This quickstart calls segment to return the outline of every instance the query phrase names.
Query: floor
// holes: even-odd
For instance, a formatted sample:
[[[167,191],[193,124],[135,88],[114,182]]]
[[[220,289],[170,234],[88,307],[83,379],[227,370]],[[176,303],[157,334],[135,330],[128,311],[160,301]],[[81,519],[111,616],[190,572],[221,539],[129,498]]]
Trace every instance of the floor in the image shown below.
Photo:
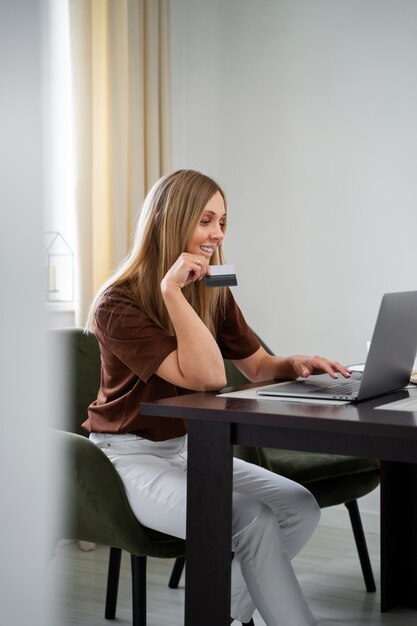
[[[400,609],[384,614],[379,613],[379,593],[371,594],[366,593],[351,531],[320,525],[313,537],[293,562],[302,587],[319,626],[359,626],[363,625],[388,626],[417,626],[417,611]],[[108,549],[101,546],[92,551],[81,551],[77,543],[65,543],[59,544],[55,557],[49,565],[48,576],[53,592],[53,626],[108,626],[110,622],[104,619],[104,599],[107,571]],[[173,561],[158,559],[148,559],[148,626],[179,626],[183,624],[184,582],[182,578],[179,590],[170,590],[167,585]],[[117,617],[112,624],[119,626],[131,625],[130,561],[128,555],[123,555],[118,602]],[[379,535],[368,533],[367,540],[377,585],[379,589]],[[255,613],[254,620],[256,626],[265,626],[265,622]]]

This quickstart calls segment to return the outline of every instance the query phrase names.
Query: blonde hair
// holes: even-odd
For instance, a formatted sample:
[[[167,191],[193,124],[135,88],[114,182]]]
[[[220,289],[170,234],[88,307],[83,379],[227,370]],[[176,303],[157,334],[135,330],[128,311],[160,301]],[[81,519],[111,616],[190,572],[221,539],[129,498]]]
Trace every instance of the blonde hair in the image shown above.
[[[179,256],[186,248],[198,224],[206,204],[217,191],[221,193],[226,207],[226,199],[222,190],[216,182],[207,176],[192,170],[178,170],[163,177],[155,183],[145,199],[137,224],[133,245],[130,253],[110,278],[101,288],[94,299],[89,312],[86,329],[94,332],[96,312],[103,294],[112,287],[126,284],[134,300],[150,319],[171,334],[175,334],[161,294],[160,284],[164,276]],[[207,288],[203,281],[197,281],[183,288],[183,294],[208,328],[215,336],[216,314],[225,307],[225,289]],[[214,264],[224,264],[224,258],[221,245],[213,253],[210,262]]]

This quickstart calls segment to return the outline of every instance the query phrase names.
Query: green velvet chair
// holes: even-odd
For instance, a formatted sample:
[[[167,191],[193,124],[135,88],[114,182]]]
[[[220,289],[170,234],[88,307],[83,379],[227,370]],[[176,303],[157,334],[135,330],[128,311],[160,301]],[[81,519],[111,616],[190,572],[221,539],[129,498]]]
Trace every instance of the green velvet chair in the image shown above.
[[[129,505],[122,482],[113,465],[104,453],[86,437],[81,425],[85,418],[88,405],[96,398],[100,377],[100,357],[97,340],[93,335],[85,335],[80,328],[51,331],[53,352],[59,355],[61,363],[65,363],[66,378],[68,382],[68,409],[62,423],[51,425],[51,443],[54,447],[58,473],[61,478],[59,493],[64,508],[57,523],[56,539],[71,539],[92,542],[110,547],[109,564],[105,614],[106,619],[115,619],[120,566],[122,550],[127,551],[131,556],[133,626],[146,626],[146,573],[147,557],[175,558],[185,554],[185,541],[158,532],[143,526],[136,519]]]
[[[302,484],[314,494],[321,508],[344,504],[348,510],[367,592],[375,592],[376,588],[365,537],[363,530],[357,499],[371,492],[379,483],[379,461],[373,459],[275,449],[244,446],[234,446],[234,456],[262,466]],[[249,382],[230,360],[225,362],[228,386],[237,386]],[[185,561],[183,556],[176,561],[169,583],[170,588],[177,588]],[[268,353],[272,354],[271,350],[259,339]]]
[[[62,391],[63,397],[67,397],[65,411],[59,422],[51,424],[50,440],[53,447],[57,473],[62,478],[58,493],[64,508],[56,525],[55,540],[65,539],[82,540],[110,547],[105,612],[105,619],[115,619],[122,549],[131,554],[132,596],[132,626],[146,626],[146,577],[147,557],[184,559],[185,541],[145,527],[138,522],[129,505],[121,479],[106,455],[89,440],[81,426],[86,417],[88,405],[96,398],[100,380],[100,351],[94,334],[87,335],[78,327],[50,331],[51,343],[51,354],[62,371],[61,375],[67,383]],[[254,626],[252,621],[246,626]]]

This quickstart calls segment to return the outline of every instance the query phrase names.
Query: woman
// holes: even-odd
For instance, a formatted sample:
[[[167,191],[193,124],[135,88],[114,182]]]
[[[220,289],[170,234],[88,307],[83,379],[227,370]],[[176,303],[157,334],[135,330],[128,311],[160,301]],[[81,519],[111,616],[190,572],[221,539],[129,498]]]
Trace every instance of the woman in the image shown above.
[[[218,390],[227,385],[223,358],[231,359],[250,381],[283,380],[325,372],[336,378],[339,372],[348,378],[350,372],[339,363],[319,357],[292,356],[280,357],[268,355],[246,323],[229,289],[206,287],[202,278],[210,273],[210,265],[224,262],[222,248],[226,224],[226,203],[224,193],[213,180],[195,171],[183,170],[168,174],[156,183],[146,198],[140,216],[132,251],[120,268],[98,293],[92,305],[87,327],[95,333],[100,345],[102,364],[101,385],[97,399],[89,408],[88,418],[84,425],[93,441],[108,455],[122,479],[134,514],[143,525],[185,539],[187,434],[185,421],[141,416],[140,402],[189,392]],[[311,494],[297,483],[235,458],[234,469],[232,548],[235,555],[232,565],[232,621],[249,622],[256,607],[268,626],[313,625],[315,620],[304,598],[291,565],[291,560],[308,540],[318,523],[319,507]]]

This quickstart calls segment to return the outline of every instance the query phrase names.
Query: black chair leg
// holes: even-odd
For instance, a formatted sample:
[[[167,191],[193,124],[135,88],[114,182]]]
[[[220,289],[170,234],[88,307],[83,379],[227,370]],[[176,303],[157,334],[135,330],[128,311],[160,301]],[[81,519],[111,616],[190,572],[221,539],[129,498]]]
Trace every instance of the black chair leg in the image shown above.
[[[147,557],[134,555],[132,553],[131,558],[132,586],[132,626],[146,626],[146,575]]]
[[[185,563],[185,556],[181,557],[177,557],[175,561],[174,565],[168,585],[171,589],[177,588],[183,571]]]
[[[110,550],[108,570],[107,589],[106,597],[105,614],[105,619],[114,619],[116,614],[116,610],[119,579],[122,549],[111,547]]]
[[[358,506],[357,499],[344,504],[348,510],[351,522],[358,553],[363,574],[366,588],[368,592],[376,592],[376,587],[368,551]]]

